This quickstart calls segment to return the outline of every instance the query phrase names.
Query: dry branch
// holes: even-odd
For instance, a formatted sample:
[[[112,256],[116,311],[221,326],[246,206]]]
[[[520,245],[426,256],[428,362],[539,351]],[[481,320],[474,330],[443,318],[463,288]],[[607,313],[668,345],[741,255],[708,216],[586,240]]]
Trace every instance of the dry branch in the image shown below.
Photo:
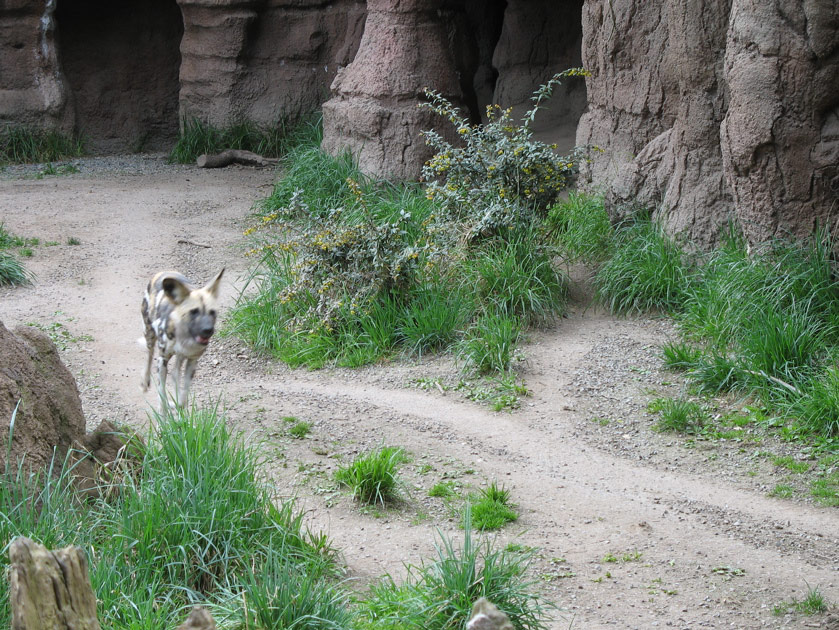
[[[250,166],[269,166],[276,165],[280,160],[272,158],[266,158],[253,152],[242,150],[229,149],[217,154],[210,155],[203,154],[198,157],[196,161],[197,166],[201,168],[216,168],[225,167],[235,163]]]

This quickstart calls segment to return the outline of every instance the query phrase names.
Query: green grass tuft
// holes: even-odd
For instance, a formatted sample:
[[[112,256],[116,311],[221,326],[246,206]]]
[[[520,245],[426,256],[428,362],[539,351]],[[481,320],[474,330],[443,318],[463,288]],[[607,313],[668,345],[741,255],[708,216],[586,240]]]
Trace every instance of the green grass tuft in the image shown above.
[[[613,243],[613,229],[604,205],[602,197],[590,196],[572,190],[567,199],[556,203],[550,208],[545,222],[551,239],[557,244],[569,262],[580,261],[589,264],[599,263],[609,257]]]
[[[397,499],[398,467],[404,460],[404,455],[402,449],[388,447],[383,448],[358,457],[348,466],[339,468],[335,475],[336,480],[350,488],[354,498],[363,503],[384,505]]]
[[[485,596],[508,615],[515,628],[531,630],[546,630],[548,620],[548,611],[553,607],[537,594],[536,584],[524,577],[533,553],[511,552],[494,548],[490,540],[476,542],[468,511],[465,520],[463,541],[459,548],[449,539],[442,537],[436,546],[436,559],[420,565],[409,565],[404,583],[398,585],[391,577],[372,587],[370,597],[360,603],[361,620],[376,627],[409,630],[453,630],[464,627],[470,615],[474,601]]]
[[[83,142],[80,138],[69,136],[55,130],[44,130],[23,126],[6,125],[0,132],[0,165],[10,163],[16,164],[27,163],[47,163],[69,158],[79,157],[84,154]]]
[[[681,433],[692,434],[698,433],[707,423],[709,419],[706,411],[697,402],[687,400],[666,398],[653,401],[648,407],[651,412],[658,412],[660,416],[656,427],[662,431],[673,431]]]
[[[614,313],[621,314],[642,313],[655,310],[669,313],[681,311],[690,283],[690,267],[681,246],[663,232],[660,226],[649,220],[642,219],[617,232],[614,253],[599,271],[595,279],[598,300]]]

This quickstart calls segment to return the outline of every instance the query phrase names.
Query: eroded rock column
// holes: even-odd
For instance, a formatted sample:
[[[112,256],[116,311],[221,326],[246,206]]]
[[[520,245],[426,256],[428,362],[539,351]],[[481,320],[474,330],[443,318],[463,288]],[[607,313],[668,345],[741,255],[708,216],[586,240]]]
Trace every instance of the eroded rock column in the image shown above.
[[[237,91],[235,87],[247,70],[241,62],[248,39],[249,29],[257,19],[257,0],[224,0],[217,2],[209,0],[179,0],[185,27],[181,44],[180,91],[180,118],[196,117],[219,126],[227,125],[239,115],[239,107],[236,102]]]
[[[446,39],[446,31],[437,12],[443,0],[369,0],[365,30],[354,61],[339,72],[332,84],[332,98],[323,105],[324,136],[323,149],[335,155],[347,149],[356,156],[361,170],[372,176],[396,179],[413,179],[418,177],[423,163],[432,154],[419,133],[440,123],[431,112],[417,106],[424,101],[423,89],[429,87],[458,102],[462,93]]]
[[[55,25],[54,14],[57,0],[11,0],[0,3],[0,123],[7,121],[36,127],[53,128],[66,132],[73,131],[74,114],[66,83],[61,72],[55,40]]]
[[[725,56],[725,77],[730,95],[729,107],[720,131],[726,178],[733,192],[738,217],[750,241],[759,242],[773,236],[791,234],[802,236],[809,234],[817,224],[830,227],[836,235],[839,207],[839,56],[839,6],[834,0],[779,0],[770,3],[751,0],[733,0]]]

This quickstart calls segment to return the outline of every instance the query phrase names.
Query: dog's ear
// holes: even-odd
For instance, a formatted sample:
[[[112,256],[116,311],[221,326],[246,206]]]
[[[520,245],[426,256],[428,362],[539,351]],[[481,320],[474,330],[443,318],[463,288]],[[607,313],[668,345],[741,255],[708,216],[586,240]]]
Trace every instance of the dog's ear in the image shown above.
[[[189,296],[191,292],[189,287],[179,280],[170,276],[162,279],[161,285],[164,292],[175,304],[179,304],[185,300]]]
[[[204,288],[213,298],[217,298],[219,290],[220,285],[220,281],[225,270],[224,267],[209,284]]]

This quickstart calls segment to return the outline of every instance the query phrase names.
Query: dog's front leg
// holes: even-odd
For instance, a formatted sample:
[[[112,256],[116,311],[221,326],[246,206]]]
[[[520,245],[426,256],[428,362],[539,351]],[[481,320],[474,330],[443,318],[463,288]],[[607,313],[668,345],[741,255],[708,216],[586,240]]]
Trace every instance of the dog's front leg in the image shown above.
[[[166,383],[168,375],[168,357],[161,355],[158,359],[158,372],[159,380],[158,389],[160,401],[160,411],[162,415],[169,410],[169,406],[166,391]]]
[[[191,358],[187,360],[184,371],[183,386],[179,396],[179,403],[182,408],[186,406],[190,387],[197,367],[197,359]]]
[[[174,395],[172,398],[173,404],[177,401],[182,406],[181,400],[182,382],[182,375],[184,358],[181,354],[176,354],[175,357],[174,369],[175,391]]]

